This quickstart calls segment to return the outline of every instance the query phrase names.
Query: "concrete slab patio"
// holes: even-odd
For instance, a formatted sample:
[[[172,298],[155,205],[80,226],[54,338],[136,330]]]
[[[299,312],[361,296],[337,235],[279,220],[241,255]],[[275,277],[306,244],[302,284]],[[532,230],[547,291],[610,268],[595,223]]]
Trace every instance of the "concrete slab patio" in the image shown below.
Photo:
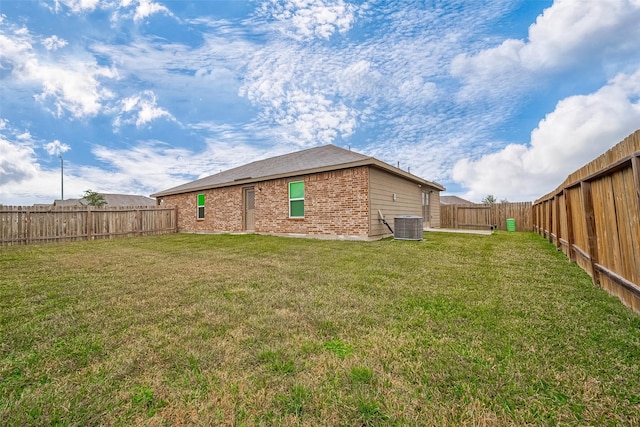
[[[493,230],[484,230],[464,229],[460,229],[440,228],[425,228],[422,230],[429,232],[438,232],[457,233],[472,234],[489,235],[493,234]]]

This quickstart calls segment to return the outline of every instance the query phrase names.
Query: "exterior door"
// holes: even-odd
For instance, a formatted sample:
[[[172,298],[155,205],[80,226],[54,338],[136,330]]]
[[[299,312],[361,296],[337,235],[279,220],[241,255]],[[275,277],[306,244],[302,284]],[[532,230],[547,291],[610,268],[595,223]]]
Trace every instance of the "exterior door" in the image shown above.
[[[429,201],[430,192],[426,191],[422,191],[422,214],[424,223],[424,227],[430,227],[430,204],[429,206],[430,199]]]
[[[244,188],[244,227],[245,231],[255,231],[255,192],[253,187],[249,188]]]

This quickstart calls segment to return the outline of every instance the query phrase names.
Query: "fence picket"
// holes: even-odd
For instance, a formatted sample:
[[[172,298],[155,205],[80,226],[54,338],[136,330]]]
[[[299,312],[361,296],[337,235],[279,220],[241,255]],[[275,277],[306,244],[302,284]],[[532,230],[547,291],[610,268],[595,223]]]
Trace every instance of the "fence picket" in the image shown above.
[[[499,230],[506,230],[506,219],[513,218],[516,222],[516,231],[533,231],[533,211],[531,202],[517,202],[513,203],[499,203],[491,205],[462,204],[440,205],[441,227],[446,228],[455,228],[480,229],[494,227]]]
[[[640,130],[639,129],[605,153],[569,175],[557,189],[534,202],[534,229],[543,236],[550,235],[555,231],[565,233],[568,244],[567,256],[591,275],[594,281],[635,311],[640,313]],[[566,216],[556,215],[554,225],[548,217],[554,204],[564,195]]]
[[[173,233],[177,231],[177,212],[175,207],[92,207],[88,206],[73,207],[33,206],[28,207],[18,206],[6,206],[0,205],[0,246],[62,241],[89,240],[100,238],[111,238],[119,236],[134,236],[138,235]]]

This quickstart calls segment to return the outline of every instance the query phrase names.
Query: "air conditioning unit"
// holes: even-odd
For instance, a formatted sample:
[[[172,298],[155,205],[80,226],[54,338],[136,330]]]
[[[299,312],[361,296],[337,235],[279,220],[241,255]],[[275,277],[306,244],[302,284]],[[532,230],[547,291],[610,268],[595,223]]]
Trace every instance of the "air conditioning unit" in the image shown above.
[[[423,240],[423,217],[412,215],[406,215],[402,216],[394,217],[394,238],[400,240]]]

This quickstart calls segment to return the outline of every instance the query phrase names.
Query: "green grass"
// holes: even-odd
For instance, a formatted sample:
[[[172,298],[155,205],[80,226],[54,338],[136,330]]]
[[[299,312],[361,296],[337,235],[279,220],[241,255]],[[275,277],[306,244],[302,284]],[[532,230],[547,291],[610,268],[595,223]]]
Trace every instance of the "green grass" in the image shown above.
[[[346,425],[350,426],[465,425],[640,425],[640,317],[593,285],[587,275],[536,234],[500,232],[492,236],[429,233],[422,242],[385,240],[374,242],[303,240],[254,235],[175,235],[51,245],[0,248],[0,425]]]

